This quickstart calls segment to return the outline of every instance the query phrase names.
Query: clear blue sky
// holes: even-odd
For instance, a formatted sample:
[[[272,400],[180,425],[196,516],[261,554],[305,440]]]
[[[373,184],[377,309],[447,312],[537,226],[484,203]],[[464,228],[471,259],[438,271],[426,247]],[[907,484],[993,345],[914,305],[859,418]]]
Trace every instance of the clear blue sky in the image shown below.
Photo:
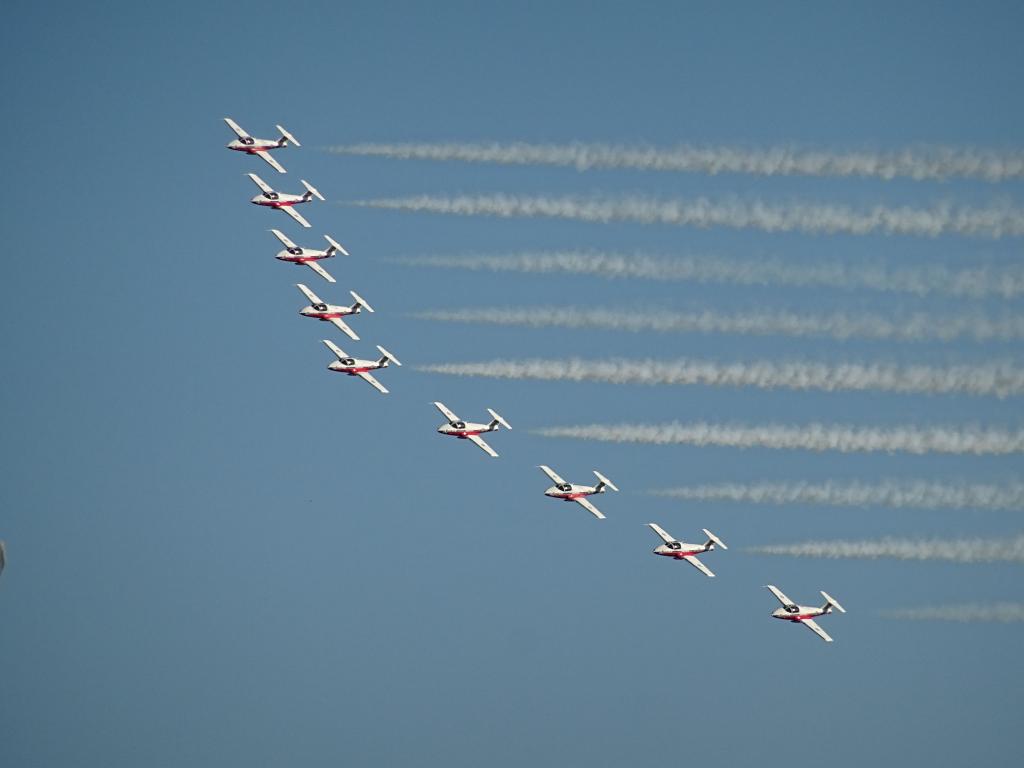
[[[715,481],[914,478],[1006,481],[1020,476],[1021,458],[924,457],[620,446],[542,440],[529,427],[620,420],[804,421],[1021,425],[1019,400],[455,380],[414,372],[420,362],[564,354],[953,362],[1021,358],[1020,345],[916,345],[482,328],[418,323],[405,314],[427,308],[551,303],[821,310],[970,309],[978,304],[821,291],[763,290],[415,270],[382,263],[395,255],[572,247],[953,264],[1020,259],[1020,241],[787,235],[533,220],[462,219],[341,207],[333,201],[421,193],[487,192],[699,195],[905,204],[1021,202],[1020,183],[780,179],[440,164],[333,157],[316,148],[349,141],[472,140],[680,142],[894,149],[921,142],[1017,149],[1024,131],[1020,4],[876,3],[841,12],[794,4],[687,7],[673,3],[180,3],[27,4],[7,9],[2,23],[6,263],[0,308],[5,334],[0,531],[9,555],[0,584],[0,742],[5,766],[617,766],[680,759],[707,765],[1015,764],[1019,751],[1022,625],[954,625],[884,621],[881,608],[1020,599],[1020,567],[774,559],[744,553],[745,546],[810,538],[997,535],[1020,531],[1018,514],[693,505],[643,495],[647,488]],[[283,216],[250,206],[249,170],[293,188],[306,177],[333,202],[306,206],[309,245],[329,232],[354,254],[329,264],[338,286],[273,260],[272,225],[299,234]],[[804,601],[826,588],[850,611],[826,620],[834,645],[770,619],[769,581]],[[600,500],[607,522],[543,498],[542,462],[577,480],[600,468],[624,490]],[[732,546],[707,558],[717,580],[652,556],[651,519],[686,538],[709,526]],[[378,309],[355,320],[360,344],[298,315],[300,279],[337,302],[353,287]],[[516,429],[493,437],[500,460],[436,435],[435,398],[471,419],[494,406]],[[381,374],[391,396],[328,372],[325,337],[360,355],[382,342],[407,364]],[[225,150],[227,114],[260,137],[282,122],[304,145],[279,155],[289,175]]]

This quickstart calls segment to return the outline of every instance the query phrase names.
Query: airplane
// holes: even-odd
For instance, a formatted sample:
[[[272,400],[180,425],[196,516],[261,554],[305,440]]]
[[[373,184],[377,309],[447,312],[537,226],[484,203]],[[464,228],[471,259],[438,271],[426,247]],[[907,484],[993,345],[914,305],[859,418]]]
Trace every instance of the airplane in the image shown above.
[[[346,374],[350,376],[358,376],[367,382],[381,393],[387,394],[388,390],[379,383],[369,372],[370,371],[388,367],[390,363],[400,366],[402,365],[397,358],[381,346],[377,345],[377,349],[381,352],[382,356],[379,360],[366,360],[349,357],[342,349],[329,340],[321,340],[333,352],[338,359],[328,364],[328,369],[332,371]]]
[[[821,594],[825,599],[825,603],[822,607],[806,606],[797,605],[776,587],[772,585],[765,585],[781,603],[783,607],[776,609],[771,615],[775,618],[800,623],[808,627],[826,642],[833,643],[833,639],[812,619],[816,617],[831,613],[833,608],[845,614],[845,609],[833,598],[821,590]]]
[[[321,201],[325,200],[321,193],[305,180],[300,180],[307,191],[301,195],[282,193],[276,192],[258,176],[252,173],[246,175],[262,190],[262,194],[253,197],[250,202],[256,205],[270,207],[280,210],[286,213],[303,227],[310,228],[311,226],[292,206],[309,202],[314,196]]]
[[[585,497],[591,495],[605,493],[605,487],[610,488],[615,491],[619,490],[610,480],[594,469],[593,472],[599,481],[596,486],[577,485],[568,483],[549,467],[541,464],[539,468],[556,484],[544,492],[546,496],[580,504],[584,508],[599,519],[605,519],[604,515],[589,501]]]
[[[331,305],[324,302],[306,286],[302,284],[295,285],[307,298],[311,302],[310,306],[305,307],[298,312],[304,316],[318,319],[322,321],[330,322],[351,338],[358,341],[359,338],[351,328],[340,319],[347,315],[359,314],[364,309],[369,312],[374,313],[373,308],[363,299],[353,291],[349,291],[355,301],[351,307]]]
[[[692,544],[676,540],[656,523],[646,524],[665,542],[653,550],[654,554],[673,558],[679,560],[685,560],[709,577],[713,577],[716,575],[696,558],[697,554],[714,550],[716,545],[724,550],[729,549],[722,541],[707,529],[702,529],[708,540],[703,544]]]
[[[498,457],[498,455],[479,435],[486,432],[498,431],[499,425],[511,430],[509,423],[493,410],[489,408],[487,409],[493,420],[487,424],[464,422],[442,403],[438,402],[432,403],[444,416],[449,422],[437,429],[437,433],[454,436],[460,439],[468,439],[479,447],[492,457]]]
[[[336,283],[335,279],[316,262],[320,260],[334,257],[337,251],[347,256],[350,255],[341,245],[328,235],[324,235],[330,246],[325,250],[306,249],[298,246],[280,231],[276,229],[270,230],[286,249],[277,253],[274,258],[297,265],[306,265],[330,283]]]
[[[299,142],[280,125],[276,126],[282,137],[275,140],[253,138],[235,122],[230,118],[224,118],[225,122],[238,137],[225,146],[232,150],[246,152],[247,154],[259,156],[280,173],[286,173],[285,169],[270,155],[269,150],[285,147],[290,142],[297,147],[301,146]]]

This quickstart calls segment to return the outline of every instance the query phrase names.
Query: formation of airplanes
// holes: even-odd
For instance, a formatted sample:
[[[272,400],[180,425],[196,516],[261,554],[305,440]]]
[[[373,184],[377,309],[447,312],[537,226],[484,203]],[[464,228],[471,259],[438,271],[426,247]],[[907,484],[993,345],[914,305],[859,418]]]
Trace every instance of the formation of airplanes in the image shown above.
[[[365,312],[373,313],[374,309],[353,290],[349,291],[354,303],[350,305],[336,305],[326,302],[304,284],[298,282],[297,287],[310,304],[298,310],[302,316],[331,323],[352,340],[359,341],[359,335],[342,319]],[[496,432],[502,427],[511,431],[511,425],[493,409],[486,409],[491,418],[486,422],[468,422],[461,419],[441,402],[435,400],[434,405],[447,421],[435,430],[440,434],[472,442],[492,458],[500,456],[481,436]],[[588,498],[620,489],[598,470],[592,470],[598,481],[595,485],[570,484],[547,465],[540,465],[540,469],[555,484],[543,491],[545,496],[580,505],[597,519],[604,520],[605,516]],[[330,340],[322,339],[336,358],[326,367],[331,371],[361,378],[383,395],[389,392],[372,373],[401,363],[390,351],[376,344],[380,358],[364,359],[351,356]],[[708,529],[702,529],[707,539],[702,543],[690,543],[678,540],[654,522],[648,525],[664,542],[653,549],[653,554],[687,562],[708,577],[716,576],[697,556],[718,549],[727,550],[725,543]],[[349,252],[329,235],[324,235],[328,248],[316,249],[299,246],[277,228],[269,230],[285,248],[274,256],[278,260],[309,268],[329,283],[337,282],[318,262]],[[306,191],[298,195],[275,190],[255,173],[247,173],[260,192],[249,201],[256,205],[283,211],[303,228],[311,228],[310,224],[294,207],[315,199],[325,201],[324,196],[306,180],[299,180]],[[260,157],[280,173],[286,173],[285,168],[269,153],[290,146],[301,147],[297,140],[280,125],[275,126],[280,134],[278,139],[260,139],[252,137],[231,118],[223,118],[237,137],[226,145],[228,149]],[[783,606],[770,614],[775,618],[803,624],[828,643],[833,639],[813,620],[834,611],[846,612],[832,597],[822,591],[825,602],[822,607],[797,605],[773,585],[766,585]],[[0,541],[0,572],[4,564],[4,544]]]

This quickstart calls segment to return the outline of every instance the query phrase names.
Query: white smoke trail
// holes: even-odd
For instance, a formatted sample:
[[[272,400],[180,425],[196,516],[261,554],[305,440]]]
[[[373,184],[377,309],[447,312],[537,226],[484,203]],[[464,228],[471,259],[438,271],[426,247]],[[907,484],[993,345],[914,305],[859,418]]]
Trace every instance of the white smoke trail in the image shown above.
[[[767,389],[781,388],[798,390],[851,391],[872,390],[903,393],[952,394],[1005,397],[1024,394],[1024,370],[1005,363],[947,367],[943,368],[921,365],[904,366],[885,364],[786,362],[758,361],[742,363],[723,363],[699,360],[614,359],[597,361],[570,358],[556,359],[500,360],[471,363],[439,363],[419,366],[416,370],[433,373],[506,379],[613,383],[611,384],[746,386]]]
[[[924,481],[905,481],[884,480],[871,483],[807,482],[742,484],[732,483],[699,485],[651,491],[653,495],[699,501],[722,501],[780,505],[805,504],[852,507],[883,506],[894,508],[941,509],[1024,510],[1024,484],[1015,482],[1006,485],[972,484],[953,485]]]
[[[1024,534],[1008,539],[910,540],[887,538],[876,540],[848,541],[812,541],[793,544],[759,546],[748,548],[751,553],[803,557],[875,559],[879,558],[926,561],[943,561],[963,563],[989,563],[1001,561],[1024,563]]]
[[[430,256],[397,258],[392,261],[408,266],[461,269],[500,272],[588,274],[613,279],[643,279],[767,286],[777,285],[869,290],[926,296],[934,293],[969,298],[997,297],[1011,299],[1024,295],[1024,268],[1013,266],[1001,268],[986,266],[958,269],[937,265],[918,268],[899,268],[881,264],[846,264],[837,261],[796,264],[774,258],[740,259],[712,256],[683,256],[668,258],[639,254],[625,254],[579,251],[557,251],[500,255]]]
[[[907,425],[891,427],[860,427],[847,425],[813,423],[802,425],[769,424],[757,426],[671,422],[662,424],[599,424],[541,428],[531,432],[542,436],[591,440],[606,442],[669,445],[681,444],[703,447],[712,446],[850,452],[900,451],[915,454],[938,453],[983,455],[1024,453],[1024,430],[1007,430],[969,426],[918,427]]]
[[[372,208],[460,215],[489,215],[503,217],[547,217],[605,223],[616,221],[703,227],[717,226],[741,229],[756,229],[768,232],[800,232],[814,234],[894,234],[936,237],[945,234],[993,238],[1024,235],[1024,211],[1006,204],[987,208],[953,207],[944,203],[928,209],[878,206],[861,210],[838,204],[796,203],[781,205],[733,200],[714,202],[704,198],[689,200],[661,200],[639,197],[629,197],[611,200],[494,194],[488,195],[434,196],[430,195],[357,201],[351,204]]]
[[[534,327],[597,328],[617,331],[791,336],[795,337],[848,339],[859,338],[912,342],[949,341],[966,338],[978,341],[1008,341],[1024,339],[1024,315],[1005,314],[995,318],[979,313],[940,316],[923,313],[914,313],[888,318],[875,314],[849,314],[842,312],[824,314],[783,311],[758,311],[733,314],[706,310],[694,312],[594,309],[571,307],[520,307],[511,308],[476,308],[423,311],[412,316],[422,320]]]
[[[890,610],[882,613],[883,618],[906,620],[926,620],[961,622],[987,622],[1014,623],[1024,621],[1024,604],[1007,602],[987,605],[983,604],[967,604]]]
[[[364,143],[327,147],[328,151],[337,154],[405,159],[522,165],[544,165],[572,167],[582,172],[596,167],[714,174],[739,173],[767,176],[790,175],[926,179],[973,178],[996,182],[1024,177],[1024,151],[1002,152],[969,148],[935,147],[910,148],[894,152],[846,152],[803,150],[792,147],[777,147],[765,149],[684,145],[668,148],[575,143],[565,144],[493,143]]]

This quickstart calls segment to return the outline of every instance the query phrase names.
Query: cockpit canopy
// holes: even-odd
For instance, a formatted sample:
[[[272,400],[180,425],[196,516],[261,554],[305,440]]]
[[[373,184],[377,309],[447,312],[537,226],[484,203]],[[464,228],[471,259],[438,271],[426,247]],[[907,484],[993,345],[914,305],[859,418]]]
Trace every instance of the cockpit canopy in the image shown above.
[[[669,549],[674,550],[680,550],[682,547],[681,543],[677,541],[667,543],[666,545]]]
[[[316,303],[312,305],[315,310],[321,312],[325,312],[328,308],[328,304],[320,302],[322,303]]]
[[[299,247],[292,247],[287,249],[290,254],[295,255],[300,255],[303,253],[303,249]]]
[[[271,191],[263,193],[264,197],[271,200],[277,200],[279,197],[278,193]]]
[[[356,361],[352,358],[342,358],[340,361],[342,365],[347,366],[354,366]]]
[[[253,145],[255,140],[251,137],[243,137],[241,138],[240,139],[241,143],[245,145]]]
[[[557,485],[558,490],[564,492],[569,492],[572,490],[572,486],[567,483],[563,483]]]
[[[784,607],[787,613],[796,613],[799,611],[799,607],[795,605],[789,605]]]
[[[451,426],[456,429],[465,429],[466,425],[465,422],[458,420],[451,422]]]

